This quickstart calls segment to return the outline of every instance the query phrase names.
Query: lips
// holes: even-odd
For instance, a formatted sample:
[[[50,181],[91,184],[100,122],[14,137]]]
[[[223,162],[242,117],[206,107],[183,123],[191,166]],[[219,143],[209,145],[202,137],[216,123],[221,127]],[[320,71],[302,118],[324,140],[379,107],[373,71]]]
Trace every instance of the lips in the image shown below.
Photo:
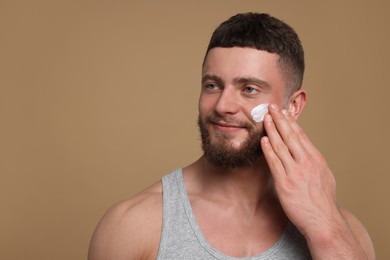
[[[208,125],[213,127],[216,130],[222,132],[232,132],[240,130],[248,130],[252,127],[251,126],[250,124],[242,121],[240,121],[236,118],[226,116],[222,116],[213,114],[208,117],[207,116],[205,120]]]
[[[212,122],[215,127],[220,131],[227,132],[235,131],[246,128],[242,126],[241,125],[233,123],[229,123],[222,121],[218,121],[216,122]]]
[[[229,123],[221,121],[217,121],[219,122],[212,122],[218,126],[224,127],[235,128],[241,128],[243,127],[237,124]]]

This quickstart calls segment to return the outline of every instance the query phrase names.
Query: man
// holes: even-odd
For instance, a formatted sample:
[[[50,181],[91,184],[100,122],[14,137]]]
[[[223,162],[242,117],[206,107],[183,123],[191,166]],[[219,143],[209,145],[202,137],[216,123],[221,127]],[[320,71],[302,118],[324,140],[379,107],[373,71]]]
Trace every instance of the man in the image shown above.
[[[297,35],[288,25],[266,14],[247,13],[234,16],[220,25],[213,34],[202,66],[202,83],[199,104],[199,124],[204,155],[191,165],[175,171],[133,198],[116,205],[109,210],[100,222],[92,238],[89,254],[89,260],[112,259],[337,259],[374,259],[375,255],[372,243],[365,229],[355,217],[347,211],[338,207],[335,196],[335,180],[323,157],[310,141],[296,122],[306,103],[306,92],[301,89],[304,67],[303,50]],[[263,121],[255,120],[250,111],[260,104],[269,107]]]

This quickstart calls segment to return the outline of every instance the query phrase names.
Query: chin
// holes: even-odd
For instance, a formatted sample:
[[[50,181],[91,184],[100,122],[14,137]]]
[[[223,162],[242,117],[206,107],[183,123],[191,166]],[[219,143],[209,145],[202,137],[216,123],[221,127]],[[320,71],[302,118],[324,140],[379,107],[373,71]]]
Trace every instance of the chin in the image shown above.
[[[230,146],[232,149],[233,150],[238,151],[242,149],[243,145],[244,142],[242,141],[232,141]]]

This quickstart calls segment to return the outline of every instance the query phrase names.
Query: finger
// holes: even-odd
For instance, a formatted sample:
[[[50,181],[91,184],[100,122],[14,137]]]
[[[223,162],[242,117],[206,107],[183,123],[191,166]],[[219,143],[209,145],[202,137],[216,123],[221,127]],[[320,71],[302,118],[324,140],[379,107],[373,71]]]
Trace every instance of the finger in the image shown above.
[[[286,170],[288,170],[290,165],[294,162],[294,159],[293,159],[287,146],[282,139],[274,123],[270,114],[266,114],[265,117],[264,123],[264,127],[267,133],[268,139],[273,151],[275,154],[280,160]]]
[[[307,151],[303,146],[301,142],[299,132],[297,132],[297,124],[293,118],[288,116],[288,111],[279,109],[277,106],[273,105],[274,106],[270,106],[270,113],[277,129],[282,139],[287,146],[292,156],[295,160],[299,160],[307,155]]]
[[[267,136],[265,136],[261,138],[261,147],[263,151],[264,156],[269,167],[272,175],[274,177],[275,181],[279,180],[284,177],[285,177],[286,173],[286,172],[279,158],[275,153],[271,145]]]
[[[290,114],[287,112],[285,112],[285,116],[286,118],[290,123],[290,125],[303,148],[306,152],[305,155],[313,155],[319,153],[319,152],[312,142],[310,140],[306,134],[297,122],[295,118]],[[301,156],[302,158],[303,154],[300,154]],[[301,159],[297,156],[298,158],[296,159]]]

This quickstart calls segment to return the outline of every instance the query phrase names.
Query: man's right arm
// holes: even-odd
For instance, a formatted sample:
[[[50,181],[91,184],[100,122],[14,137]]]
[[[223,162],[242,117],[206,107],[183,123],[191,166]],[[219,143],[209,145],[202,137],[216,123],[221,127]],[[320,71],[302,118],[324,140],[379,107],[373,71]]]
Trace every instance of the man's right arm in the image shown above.
[[[100,221],[95,230],[91,241],[88,256],[88,260],[99,260],[114,259],[118,260],[127,259],[155,259],[157,255],[160,238],[162,222],[162,200],[161,185],[155,184],[150,188],[139,194],[133,198],[119,203],[110,208]]]

